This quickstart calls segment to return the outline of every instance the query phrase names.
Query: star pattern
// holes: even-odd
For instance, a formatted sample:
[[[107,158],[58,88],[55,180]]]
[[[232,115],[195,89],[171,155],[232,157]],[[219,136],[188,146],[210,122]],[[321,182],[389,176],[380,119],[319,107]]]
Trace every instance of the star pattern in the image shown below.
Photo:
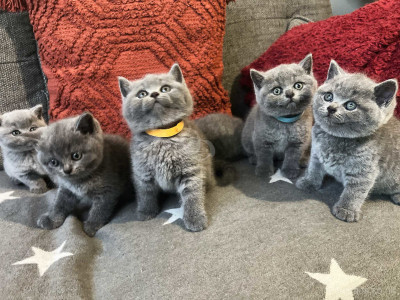
[[[182,207],[171,209],[166,210],[165,212],[171,214],[170,218],[162,225],[165,225],[170,224],[174,222],[179,219],[182,219],[183,217],[183,205],[180,206]]]
[[[65,245],[66,241],[64,241],[61,246],[54,250],[49,252],[43,250],[32,246],[32,248],[34,255],[23,260],[17,262],[12,265],[33,264],[37,264],[40,276],[41,276],[48,270],[51,265],[60,259],[68,256],[72,256],[73,254],[69,252],[62,252],[62,250]]]
[[[19,197],[12,196],[10,195],[14,193],[15,192],[11,190],[11,191],[0,193],[0,203],[1,203],[7,200],[18,199]]]
[[[352,291],[364,283],[367,279],[357,276],[352,275],[348,275],[342,271],[336,260],[332,258],[330,268],[330,274],[312,273],[306,272],[309,276],[327,286],[326,287],[325,300],[352,300],[354,299]]]
[[[274,175],[272,175],[269,183],[273,183],[278,181],[282,181],[292,184],[294,183],[289,179],[283,176],[280,169],[278,169]]]

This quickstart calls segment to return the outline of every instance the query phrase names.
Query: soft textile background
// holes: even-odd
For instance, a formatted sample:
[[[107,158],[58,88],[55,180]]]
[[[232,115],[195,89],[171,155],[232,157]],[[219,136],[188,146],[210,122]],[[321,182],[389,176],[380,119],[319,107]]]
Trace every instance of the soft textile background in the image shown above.
[[[47,77],[50,96],[50,115],[52,119],[58,119],[89,110],[98,118],[106,131],[127,134],[128,129],[120,114],[121,101],[117,80],[118,75],[131,79],[137,79],[148,73],[166,72],[174,62],[178,62],[183,70],[186,81],[192,91],[196,105],[194,115],[198,117],[216,111],[230,113],[230,102],[221,82],[223,68],[222,61],[222,46],[225,27],[225,0],[178,1],[168,0],[143,1],[137,0],[122,1],[92,0],[73,1],[69,0],[44,1],[27,0],[27,6],[38,44],[43,69]]]
[[[281,37],[263,54],[258,59],[242,70],[242,84],[247,89],[246,102],[250,104],[254,102],[253,86],[249,73],[250,68],[261,70],[268,70],[282,63],[298,62],[309,53],[313,53],[314,63],[314,73],[319,83],[322,83],[325,79],[330,60],[334,59],[346,70],[350,72],[362,72],[377,81],[381,81],[391,78],[400,79],[400,0],[382,0],[366,6],[348,15],[332,17],[324,21],[298,26],[289,31]],[[396,115],[400,116],[400,107],[398,106]]]

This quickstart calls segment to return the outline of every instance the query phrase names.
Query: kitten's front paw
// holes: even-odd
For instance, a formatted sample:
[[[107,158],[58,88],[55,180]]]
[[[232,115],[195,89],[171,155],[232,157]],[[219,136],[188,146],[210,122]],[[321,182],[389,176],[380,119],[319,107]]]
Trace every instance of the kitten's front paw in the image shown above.
[[[282,169],[282,174],[288,178],[293,180],[297,178],[300,174],[301,170],[298,168],[294,168],[290,169],[288,168],[284,168],[286,169]]]
[[[339,204],[335,204],[333,207],[332,212],[335,217],[343,221],[350,222],[356,222],[360,220],[362,216],[362,214],[360,210],[354,210],[343,207],[342,208]]]
[[[38,194],[42,194],[46,193],[49,189],[46,187],[32,187],[31,189],[30,187],[30,192],[33,193]]]
[[[89,237],[93,237],[96,233],[102,226],[97,225],[87,221],[83,223],[83,230]]]
[[[59,227],[63,224],[64,220],[60,218],[58,220],[54,220],[50,218],[49,214],[46,213],[39,217],[39,218],[37,222],[38,227],[45,229],[51,230]]]
[[[400,194],[394,194],[396,195],[391,195],[391,198],[392,202],[398,205],[400,205]]]
[[[136,218],[140,221],[146,221],[155,218],[158,214],[158,212],[151,212],[137,211],[136,214]]]
[[[255,172],[256,176],[266,178],[268,178],[274,174],[274,169],[271,165],[271,167],[262,167],[258,166],[255,168]]]
[[[307,179],[306,177],[302,177],[298,179],[296,183],[296,187],[299,189],[310,192],[317,190],[321,187],[320,186],[315,184]]]
[[[184,216],[183,220],[185,225],[186,229],[190,231],[196,232],[204,230],[207,226],[207,216],[202,214],[201,215],[197,215],[189,218]]]

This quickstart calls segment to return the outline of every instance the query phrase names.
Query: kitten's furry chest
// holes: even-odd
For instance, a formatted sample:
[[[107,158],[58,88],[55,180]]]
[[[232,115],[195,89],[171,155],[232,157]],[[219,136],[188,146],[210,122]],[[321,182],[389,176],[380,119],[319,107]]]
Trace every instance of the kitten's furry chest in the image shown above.
[[[343,183],[345,174],[362,174],[366,168],[374,168],[376,153],[372,146],[373,144],[367,139],[353,139],[341,138],[330,135],[325,132],[316,124],[313,128],[313,140],[312,142],[313,152],[316,153],[319,160],[328,174],[334,177],[338,181]]]
[[[37,160],[36,155],[36,150],[31,150],[33,151],[21,152],[3,151],[4,159],[4,168],[6,172],[9,176],[18,176],[26,174],[32,172],[34,172],[40,175],[45,175],[46,173],[40,165]]]
[[[133,146],[133,161],[136,174],[143,173],[143,176],[149,177],[148,180],[154,180],[161,189],[168,192],[175,192],[179,180],[186,171],[201,164],[201,155],[206,153],[204,148],[206,144],[198,137],[190,132],[186,132],[181,135],[170,138],[149,138],[145,140],[136,141]]]

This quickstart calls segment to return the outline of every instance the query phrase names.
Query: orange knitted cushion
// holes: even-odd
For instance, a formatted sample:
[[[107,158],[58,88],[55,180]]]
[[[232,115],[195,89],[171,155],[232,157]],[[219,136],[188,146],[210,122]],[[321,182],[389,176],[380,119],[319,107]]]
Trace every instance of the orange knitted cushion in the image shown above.
[[[148,73],[166,72],[174,62],[178,62],[183,70],[187,84],[192,92],[195,103],[194,117],[198,117],[213,112],[223,112],[230,113],[230,103],[221,81],[223,69],[222,58],[222,46],[225,27],[225,14],[226,0],[146,0],[25,0],[38,44],[43,70],[47,77],[50,96],[50,116],[52,120],[71,116],[88,109],[99,119],[106,132],[128,134],[128,129],[121,116],[121,98],[118,86],[117,76],[123,76],[131,80],[139,78]]]

